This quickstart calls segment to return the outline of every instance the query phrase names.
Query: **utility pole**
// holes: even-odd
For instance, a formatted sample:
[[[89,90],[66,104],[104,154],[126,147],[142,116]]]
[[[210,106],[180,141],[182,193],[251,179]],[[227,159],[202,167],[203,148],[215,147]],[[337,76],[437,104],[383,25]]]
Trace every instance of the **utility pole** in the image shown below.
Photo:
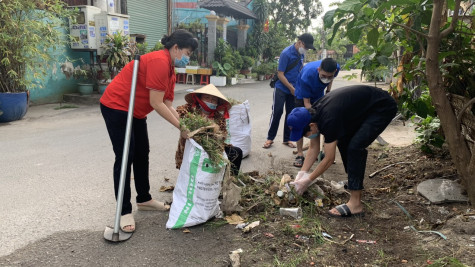
[[[322,51],[320,60],[321,58],[322,60],[327,57],[327,52],[325,48],[326,42],[326,31],[325,33],[323,18],[322,19],[322,34],[321,32],[322,40]]]

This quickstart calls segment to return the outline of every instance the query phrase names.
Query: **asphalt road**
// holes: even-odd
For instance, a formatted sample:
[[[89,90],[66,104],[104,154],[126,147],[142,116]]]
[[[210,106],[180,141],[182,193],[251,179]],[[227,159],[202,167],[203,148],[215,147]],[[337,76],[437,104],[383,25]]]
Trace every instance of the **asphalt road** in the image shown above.
[[[0,233],[0,265],[18,264],[29,265],[43,265],[35,261],[35,251],[50,260],[49,265],[74,265],[75,261],[51,262],[57,254],[48,256],[48,243],[54,250],[61,251],[79,240],[92,251],[112,249],[122,253],[118,246],[107,247],[101,236],[106,225],[112,225],[115,212],[112,177],[113,154],[110,141],[98,105],[88,106],[81,105],[77,108],[55,110],[59,103],[37,106],[32,106],[23,120],[0,125]],[[273,147],[266,150],[261,147],[266,138],[272,103],[272,91],[267,81],[221,88],[223,94],[237,100],[249,100],[251,108],[252,134],[252,150],[250,156],[243,160],[242,171],[255,171],[266,172],[272,169],[288,168],[293,161],[292,149],[281,145],[282,132],[280,128]],[[148,116],[150,147],[150,175],[152,196],[160,200],[171,200],[171,192],[159,193],[160,185],[174,185],[179,172],[175,168],[174,159],[179,132],[154,112]],[[126,251],[142,241],[154,242],[151,237],[174,239],[173,231],[165,231],[166,214],[136,212],[137,230],[132,240],[120,245]],[[163,258],[163,265],[187,264],[187,257],[178,258],[172,254]],[[185,89],[198,86],[177,86],[174,106],[184,104]],[[189,253],[207,258],[200,246],[190,243],[186,248]],[[77,261],[79,265],[104,260],[104,256],[98,252],[91,255],[90,261]],[[337,78],[334,83],[334,88],[357,83]],[[215,240],[216,236],[203,234],[195,239],[197,245],[207,238]],[[203,248],[227,250],[226,246],[217,242]],[[169,243],[170,247],[180,248],[184,244]],[[274,163],[271,167],[271,154],[274,158]],[[161,246],[157,246],[156,253],[160,252]],[[13,253],[9,258],[1,257]],[[171,179],[166,183],[165,178]]]

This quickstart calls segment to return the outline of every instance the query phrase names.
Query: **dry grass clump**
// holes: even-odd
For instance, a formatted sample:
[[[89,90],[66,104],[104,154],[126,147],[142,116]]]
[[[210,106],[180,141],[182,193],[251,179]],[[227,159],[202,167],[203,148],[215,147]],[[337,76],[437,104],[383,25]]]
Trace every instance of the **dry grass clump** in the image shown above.
[[[231,98],[228,97],[227,99],[231,106],[238,105],[238,104],[242,104],[244,102]]]
[[[218,165],[223,163],[224,157],[223,159],[224,145],[224,136],[217,125],[211,120],[199,114],[191,113],[187,113],[184,117],[180,119],[180,123],[181,127],[185,127],[192,133],[194,133],[191,138],[192,138],[205,150],[209,157],[209,158],[214,165]]]

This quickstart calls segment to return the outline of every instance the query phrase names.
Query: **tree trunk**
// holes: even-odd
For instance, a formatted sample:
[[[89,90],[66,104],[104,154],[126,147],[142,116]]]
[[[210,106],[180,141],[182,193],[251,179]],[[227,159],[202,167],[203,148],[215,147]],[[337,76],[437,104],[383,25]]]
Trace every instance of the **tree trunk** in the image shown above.
[[[454,111],[450,104],[447,94],[443,85],[442,76],[439,66],[438,57],[440,43],[442,38],[440,32],[441,17],[440,15],[443,8],[443,0],[434,0],[432,17],[429,32],[426,56],[426,72],[430,94],[438,116],[439,116],[452,159],[467,191],[471,204],[475,206],[475,174],[469,171],[475,167],[470,166],[472,156],[469,147],[458,126],[456,116]]]

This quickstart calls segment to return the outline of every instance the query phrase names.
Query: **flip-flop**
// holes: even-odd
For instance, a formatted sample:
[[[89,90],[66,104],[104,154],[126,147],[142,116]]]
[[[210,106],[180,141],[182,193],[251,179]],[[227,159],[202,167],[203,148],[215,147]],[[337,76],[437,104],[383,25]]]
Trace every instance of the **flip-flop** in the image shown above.
[[[121,216],[120,221],[120,227],[123,232],[130,233],[135,231],[135,221],[133,216],[130,212],[129,214],[123,215]],[[127,226],[133,226],[133,230],[129,230],[124,228]]]
[[[166,205],[165,203],[157,201],[158,200],[151,200],[153,201],[146,203],[148,204],[137,203],[137,209],[143,211],[166,211],[170,210],[170,205]]]
[[[290,142],[285,142],[281,143],[291,148],[296,148],[296,145]]]
[[[298,156],[295,158],[295,162],[293,164],[294,167],[300,167],[298,168],[302,167],[303,164],[305,159],[303,156]]]
[[[263,146],[263,148],[267,149],[271,147],[274,142],[272,141],[268,142],[270,141],[266,141],[266,142]]]
[[[346,217],[364,217],[364,215],[365,215],[363,211],[358,213],[351,213],[350,209],[349,208],[346,204],[342,204],[337,206],[334,208],[338,211],[340,215],[337,215],[330,212],[330,209],[327,214],[333,217],[345,218]]]

